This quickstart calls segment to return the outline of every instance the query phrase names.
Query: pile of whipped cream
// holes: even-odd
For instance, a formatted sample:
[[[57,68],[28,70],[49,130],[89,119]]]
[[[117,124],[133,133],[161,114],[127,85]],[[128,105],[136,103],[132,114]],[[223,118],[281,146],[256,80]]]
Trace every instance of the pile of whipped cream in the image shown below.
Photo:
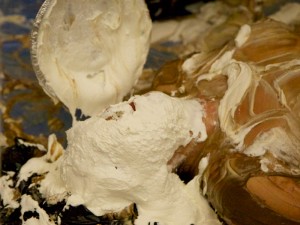
[[[120,102],[133,86],[142,72],[150,44],[151,21],[144,0],[109,1],[105,0],[83,4],[79,1],[47,0],[43,5],[37,17],[33,34],[33,63],[41,85],[50,97],[65,104],[74,117],[73,126],[67,132],[68,146],[64,151],[53,134],[49,138],[48,153],[41,157],[30,159],[19,171],[17,186],[26,181],[34,174],[43,174],[44,178],[39,183],[39,191],[48,204],[55,204],[63,200],[67,202],[65,210],[70,206],[83,205],[97,216],[112,212],[120,211],[131,204],[135,203],[138,211],[138,217],[134,224],[142,225],[151,224],[169,225],[198,224],[215,225],[220,224],[216,214],[202,195],[198,175],[186,185],[177,175],[169,170],[167,164],[179,147],[184,147],[192,141],[203,142],[207,137],[206,129],[203,118],[207,115],[200,101],[195,99],[184,99],[174,98],[160,92],[151,92],[144,95],[131,97],[128,101]],[[54,224],[47,214],[30,195],[23,195],[20,202],[13,200],[13,189],[10,184],[13,172],[0,178],[1,196],[8,196],[4,199],[4,205],[13,208],[21,207],[23,224]],[[74,114],[77,109],[91,117],[84,121],[76,121]],[[35,211],[40,217],[23,220],[23,216],[26,211]]]
[[[170,97],[160,92],[151,92],[141,96],[135,96],[124,102],[110,106],[100,114],[84,121],[76,122],[72,128],[67,131],[68,147],[64,152],[54,136],[49,137],[49,151],[43,157],[30,159],[21,169],[18,182],[25,181],[34,174],[45,174],[45,178],[41,180],[39,190],[42,195],[51,205],[65,199],[70,206],[84,205],[93,213],[98,216],[115,211],[120,211],[135,202],[138,212],[138,217],[134,224],[154,224],[154,223],[175,225],[190,224],[220,224],[215,213],[201,194],[198,176],[185,185],[176,174],[169,171],[167,163],[179,147],[187,145],[192,139],[198,142],[204,141],[207,137],[205,125],[201,119],[206,115],[200,102],[196,100],[188,100]],[[26,203],[28,209],[29,202],[36,202],[29,196],[23,196],[20,204]],[[11,201],[11,207],[18,207],[19,203]],[[30,220],[37,220],[35,217]]]
[[[145,224],[156,222],[163,224],[218,224],[216,216],[200,193],[200,185],[197,177],[186,186],[177,175],[168,171],[167,163],[178,148],[187,145],[191,140],[202,141],[206,139],[206,129],[202,121],[203,111],[201,104],[195,100],[184,100],[172,98],[159,92],[153,92],[142,96],[135,96],[128,101],[111,106],[101,114],[85,121],[77,123],[67,133],[69,142],[67,150],[61,160],[60,171],[61,178],[67,190],[72,194],[67,201],[73,205],[83,204],[96,215],[102,215],[108,212],[121,210],[132,203],[136,203],[139,215],[136,224]]]
[[[46,0],[38,15],[33,33],[33,62],[41,85],[52,98],[65,104],[74,118],[73,125],[67,132],[68,145],[65,151],[57,141],[54,135],[50,135],[47,153],[42,157],[30,159],[20,170],[16,186],[27,180],[34,174],[43,174],[44,178],[39,181],[39,191],[48,204],[55,204],[63,200],[67,202],[64,211],[70,206],[83,205],[97,216],[120,211],[133,203],[137,205],[138,216],[134,224],[141,225],[153,224],[166,225],[189,225],[194,224],[217,225],[221,223],[203,195],[200,186],[199,180],[207,159],[202,160],[199,165],[199,175],[186,184],[168,168],[168,162],[178,148],[187,146],[191,141],[202,142],[207,139],[207,130],[204,121],[207,113],[200,99],[177,98],[158,92],[152,92],[142,95],[133,96],[126,101],[121,101],[137,82],[146,59],[150,44],[151,23],[145,3],[141,0],[112,1],[108,0],[90,1],[84,4],[78,0]],[[209,80],[221,70],[228,75],[228,89],[219,108],[220,125],[234,141],[240,144],[240,136],[235,135],[230,123],[230,116],[243,91],[250,81],[249,67],[232,59],[233,50],[225,52],[212,66],[210,73],[201,78]],[[25,211],[36,211],[40,217],[27,219],[23,224],[54,224],[46,213],[30,195],[22,195],[20,202],[15,201],[13,196],[12,179],[14,172],[10,172],[0,178],[0,192],[3,204],[14,209],[21,207],[21,220]],[[237,48],[245,43],[251,32],[249,25],[243,25],[235,40]],[[187,74],[192,73],[197,62],[197,54],[183,62],[182,70]],[[75,121],[75,109],[79,109],[91,118],[82,121]],[[213,14],[203,14],[214,18]],[[172,35],[169,31],[165,36]]]

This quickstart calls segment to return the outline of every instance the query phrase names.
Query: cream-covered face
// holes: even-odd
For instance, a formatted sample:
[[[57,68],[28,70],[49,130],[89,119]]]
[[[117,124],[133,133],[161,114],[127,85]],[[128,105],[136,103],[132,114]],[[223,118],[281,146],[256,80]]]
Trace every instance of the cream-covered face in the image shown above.
[[[137,80],[142,71],[149,48],[149,40],[151,28],[151,21],[149,17],[148,10],[143,0],[90,0],[86,1],[76,0],[48,0],[44,4],[38,15],[33,33],[32,58],[41,85],[44,89],[54,100],[63,102],[73,115],[77,108],[87,115],[93,115],[98,113],[109,105],[119,102],[130,90]]]
[[[205,200],[194,200],[200,198],[198,182],[189,190],[183,183],[177,175],[168,171],[167,163],[177,149],[181,146],[185,146],[193,139],[200,142],[207,138],[206,129],[203,119],[205,113],[199,101],[174,98],[159,92],[151,92],[145,95],[132,97],[128,102],[124,102],[111,106],[101,114],[76,123],[67,133],[68,141],[68,147],[63,157],[61,168],[61,176],[68,191],[73,194],[68,200],[69,204],[74,205],[83,204],[96,215],[102,215],[108,212],[121,210],[132,203],[136,203],[139,211],[139,216],[137,224],[146,224],[150,221],[158,221],[163,224],[182,225],[189,219],[190,224],[196,224],[207,219],[217,221],[215,214],[211,212]]]

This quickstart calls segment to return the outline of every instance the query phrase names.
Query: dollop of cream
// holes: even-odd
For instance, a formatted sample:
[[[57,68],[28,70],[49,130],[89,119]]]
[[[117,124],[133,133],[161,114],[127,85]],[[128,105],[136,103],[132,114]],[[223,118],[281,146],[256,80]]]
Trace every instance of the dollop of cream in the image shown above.
[[[193,138],[197,141],[204,141],[207,137],[205,125],[202,120],[205,113],[199,101],[173,98],[159,92],[151,92],[142,96],[134,96],[127,101],[109,107],[101,114],[76,123],[67,133],[68,141],[68,147],[63,157],[61,168],[61,176],[68,191],[72,194],[68,199],[68,204],[75,205],[83,204],[96,215],[100,216],[108,212],[121,210],[132,203],[136,203],[139,215],[136,224],[147,224],[156,222],[167,225],[198,224],[220,224],[215,214],[209,206],[206,200],[201,196],[199,182],[197,177],[186,186],[177,175],[168,171],[167,163],[178,147],[187,145]]]
[[[65,0],[48,0],[44,4],[38,15],[33,33],[32,57],[34,66],[41,85],[49,96],[56,101],[62,101],[74,116],[76,109],[80,109],[84,114],[90,116],[98,113],[111,104],[119,102],[131,89],[141,74],[148,53],[151,27],[151,22],[147,7],[143,0],[120,0],[116,1],[106,0],[97,1]]]
[[[251,28],[248,24],[244,24],[240,29],[236,37],[235,36],[235,41],[236,47],[241,47],[248,39],[251,33]]]

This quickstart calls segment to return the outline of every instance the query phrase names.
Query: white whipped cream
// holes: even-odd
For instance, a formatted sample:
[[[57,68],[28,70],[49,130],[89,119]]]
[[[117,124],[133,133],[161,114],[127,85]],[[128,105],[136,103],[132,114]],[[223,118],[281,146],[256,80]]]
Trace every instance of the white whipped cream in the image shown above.
[[[30,196],[25,194],[26,195],[22,195],[20,205],[21,203],[21,214],[20,218],[22,221],[22,225],[55,225],[55,222],[51,220],[45,210],[42,209],[39,205],[39,203]],[[37,215],[37,217],[32,217],[28,219],[24,219],[24,214],[27,212],[36,213]]]
[[[247,134],[256,126],[262,122],[258,119],[250,124],[241,125],[236,122],[234,117],[238,106],[240,105],[246,95],[257,88],[261,79],[260,74],[264,71],[270,70],[274,67],[280,67],[287,70],[291,67],[299,64],[299,60],[294,60],[276,64],[271,64],[264,67],[256,67],[250,63],[238,61],[232,58],[236,49],[242,46],[247,40],[251,32],[251,28],[247,25],[243,25],[240,30],[235,39],[236,48],[225,52],[212,64],[207,74],[201,74],[196,82],[203,80],[210,80],[219,75],[227,76],[227,80],[228,88],[220,102],[218,109],[219,124],[221,129],[235,146],[234,151],[240,151],[249,156],[260,157],[261,169],[266,172],[273,171],[286,173],[299,174],[299,161],[300,153],[295,149],[299,148],[299,142],[293,135],[288,133],[284,128],[276,127],[257,135],[253,143],[247,147],[244,146],[244,140]],[[274,88],[277,92],[279,102],[288,109],[289,107],[287,103],[285,94],[280,84],[286,82],[293,74],[288,73],[277,78],[273,83]],[[195,57],[191,57],[184,62],[182,68],[188,75],[192,75],[196,73],[201,55],[197,54]],[[292,117],[286,116],[285,118],[292,130],[297,133],[298,128],[292,128],[297,122],[293,121]],[[281,165],[272,161],[272,157],[277,160],[290,162],[289,166],[286,168]],[[253,111],[254,101],[249,101],[249,114],[255,116]]]
[[[18,181],[16,186],[19,186],[22,181],[27,181],[31,176],[35,174],[39,174],[44,175],[44,179],[39,180],[39,190],[41,194],[46,200],[49,203],[54,204],[58,202],[63,200],[67,195],[67,193],[64,184],[60,178],[60,167],[62,158],[61,156],[64,150],[60,144],[57,140],[55,135],[50,135],[48,139],[48,149],[46,154],[41,157],[35,157],[28,160],[22,167],[18,175]]]
[[[237,108],[244,98],[252,86],[257,82],[255,78],[255,73],[252,69],[250,65],[246,63],[233,60],[223,69],[222,73],[228,76],[227,84],[228,82],[228,88],[219,104],[218,112],[220,123],[221,128],[226,134],[229,137],[233,140],[233,143],[237,144],[240,149],[244,143],[244,139],[247,133],[251,130],[254,125],[247,127],[242,127],[237,125],[234,120],[235,113]]]
[[[241,47],[248,39],[251,33],[251,28],[248,24],[244,24],[240,29],[236,37],[235,38],[235,43],[237,47]]]
[[[31,176],[36,174],[40,175],[44,175],[44,178],[31,183],[30,187],[36,186],[39,190],[41,194],[49,204],[54,204],[66,198],[67,196],[66,190],[60,178],[59,167],[61,160],[61,154],[63,154],[62,146],[58,143],[54,135],[49,135],[49,144],[47,153],[41,157],[32,158],[23,165],[18,175],[18,180],[16,186],[13,181],[14,172],[7,172],[7,175],[0,177],[0,195],[4,207],[14,208],[15,209],[20,207],[21,212],[20,219],[23,225],[51,225],[60,224],[60,219],[58,216],[58,223],[56,223],[49,216],[45,210],[39,206],[39,202],[30,195],[24,194],[20,197],[17,188],[21,183],[21,181],[27,181]],[[22,142],[26,145],[33,146],[34,144],[26,142]],[[26,215],[28,213],[31,215]]]
[[[201,193],[198,175],[186,186],[177,175],[168,171],[167,163],[178,147],[187,145],[192,139],[203,141],[207,138],[206,129],[202,119],[205,113],[200,102],[195,100],[172,98],[160,92],[152,92],[142,96],[135,96],[127,101],[111,106],[101,114],[85,121],[77,122],[68,132],[68,147],[64,155],[61,147],[53,135],[49,136],[49,141],[47,154],[41,157],[30,159],[22,168],[19,174],[17,186],[35,173],[45,175],[44,179],[39,182],[39,191],[48,203],[54,204],[64,199],[73,206],[83,204],[96,215],[101,215],[113,211],[118,211],[133,203],[137,204],[139,216],[135,223],[146,225],[150,222],[158,222],[163,225],[201,224],[214,225],[221,224]],[[40,216],[40,220],[32,218],[26,222],[46,224],[52,224],[45,222],[47,218],[42,209],[35,207],[37,203],[28,196],[23,196],[21,202],[22,212],[35,210]],[[4,184],[9,184],[6,177]]]
[[[29,142],[27,142],[21,139],[19,139],[18,142],[23,145],[27,147],[35,147],[39,149],[41,151],[47,151],[43,145]]]
[[[262,158],[261,159],[261,167],[263,171],[268,172],[270,171],[268,167],[272,168],[272,171],[280,172],[285,173],[290,173],[296,175],[300,175],[300,161],[299,163],[300,156],[300,152],[298,151],[299,147],[299,140],[295,136],[288,134],[284,128],[280,127],[276,127],[259,135],[255,140],[253,144],[242,152],[248,155]],[[268,158],[270,154],[276,159],[287,162],[289,162],[288,168],[283,167],[279,164],[272,163]]]
[[[248,25],[243,25],[236,36],[235,41],[236,47],[225,52],[216,59],[210,68],[209,73],[200,75],[196,82],[200,82],[202,80],[210,80],[221,74],[227,76],[227,80],[228,88],[220,102],[218,109],[218,115],[220,123],[220,127],[239,149],[243,146],[245,136],[251,129],[254,125],[249,127],[245,127],[236,126],[234,119],[234,115],[237,108],[251,86],[255,86],[257,82],[256,71],[250,64],[233,59],[233,56],[237,48],[242,46],[247,40],[251,32],[251,27]],[[193,56],[187,59],[183,64],[182,68],[187,74],[191,75],[196,69],[197,64],[199,64],[199,58],[201,58],[201,53],[193,57]]]
[[[13,180],[14,172],[9,172],[7,175],[0,177],[0,193],[1,199],[3,203],[4,207],[17,208],[19,207],[19,203],[15,200],[15,190],[12,188],[13,184]]]
[[[165,225],[202,224],[220,224],[215,214],[209,206],[207,202],[200,194],[199,182],[197,176],[190,184],[185,185],[176,174],[170,173],[167,168],[167,163],[178,147],[187,145],[192,139],[203,142],[207,137],[205,125],[202,120],[204,113],[201,104],[196,100],[188,100],[173,98],[159,92],[152,92],[142,96],[135,96],[127,101],[111,106],[101,114],[84,121],[78,122],[67,132],[68,142],[68,147],[63,157],[61,168],[61,176],[66,185],[67,190],[73,194],[68,199],[68,204],[75,205],[83,204],[96,215],[102,215],[108,212],[121,210],[132,203],[136,203],[139,214],[136,224],[141,224],[145,225],[149,222],[158,222]]]
[[[100,112],[109,105],[119,102],[131,89],[141,74],[148,52],[151,27],[151,22],[147,7],[143,0],[121,0],[117,1],[105,0],[98,1],[64,0],[51,0],[45,2],[36,21],[36,29],[33,33],[33,42],[32,53],[33,63],[42,87],[54,100],[63,102],[73,115],[78,107],[86,115],[93,115]]]

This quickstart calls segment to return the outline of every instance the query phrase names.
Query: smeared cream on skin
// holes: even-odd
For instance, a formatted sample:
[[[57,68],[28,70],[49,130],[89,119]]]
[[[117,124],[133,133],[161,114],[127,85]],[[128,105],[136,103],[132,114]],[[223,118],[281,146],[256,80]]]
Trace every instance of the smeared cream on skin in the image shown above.
[[[74,116],[76,109],[80,109],[84,114],[90,116],[98,113],[111,104],[119,102],[132,88],[141,74],[148,53],[151,27],[151,22],[146,4],[141,0],[119,0],[115,1],[107,0],[82,2],[81,0],[55,0],[43,3],[48,7],[43,17],[36,20],[39,26],[33,34],[34,40],[32,50],[34,67],[42,87],[54,100],[63,102]]]
[[[247,155],[260,158],[261,168],[264,172],[275,171],[281,173],[299,174],[299,155],[297,149],[299,146],[299,140],[293,134],[286,131],[284,127],[275,127],[257,134],[253,141],[248,145],[243,145],[247,136],[252,130],[266,122],[267,118],[262,117],[258,118],[254,112],[255,100],[254,96],[262,78],[261,74],[273,68],[279,67],[282,69],[288,69],[293,66],[299,65],[299,60],[295,60],[268,65],[264,67],[259,67],[247,62],[238,61],[233,58],[236,49],[242,47],[247,41],[251,32],[251,27],[247,25],[243,25],[235,38],[235,47],[223,53],[211,66],[208,74],[201,74],[196,82],[204,80],[210,80],[219,75],[226,76],[228,88],[220,101],[218,109],[218,117],[221,130],[225,133],[229,141],[233,144],[232,151],[239,151]],[[292,77],[298,74],[289,72],[282,75],[273,81],[274,89],[277,93],[279,102],[288,109],[290,109],[282,86]],[[251,117],[256,118],[245,124],[240,124],[236,122],[235,113],[242,102],[247,95],[250,95],[249,100],[248,112]],[[197,57],[191,57],[183,63],[183,70],[189,74],[196,73],[197,63]],[[294,132],[298,132],[299,129],[295,127],[296,122],[292,115],[285,115],[283,119],[289,124],[288,127]],[[277,162],[290,162],[288,167],[286,168]],[[270,119],[274,119],[274,115],[269,114]],[[263,113],[259,114],[264,117],[268,112],[265,112],[265,115]]]
[[[218,111],[220,122],[220,126],[223,131],[232,139],[234,144],[238,144],[237,145],[240,149],[244,143],[244,139],[246,135],[251,129],[255,125],[251,126],[245,127],[236,126],[236,124],[234,121],[234,115],[238,106],[255,81],[255,73],[248,64],[241,62],[236,62],[233,60],[228,66],[226,66],[222,72],[228,76],[228,80],[227,82],[229,87],[221,101],[219,107]]]
[[[275,127],[264,133],[258,136],[255,142],[244,151],[245,154],[256,157],[260,156],[264,156],[266,153],[271,154],[278,160],[286,161],[290,163],[288,170],[283,167],[279,167],[272,169],[278,172],[289,173],[296,175],[300,174],[299,164],[300,152],[298,151],[299,147],[299,142],[296,137],[294,137],[286,133],[284,129],[280,127]],[[264,164],[265,172],[269,171],[268,167],[274,167],[274,164],[272,161],[267,161],[262,159],[261,163]],[[277,163],[276,165],[281,166]]]
[[[249,89],[253,83],[256,83],[255,76],[255,72],[251,66],[246,63],[237,61],[232,58],[235,50],[231,50],[224,53],[211,67],[209,73],[199,77],[196,82],[200,82],[202,80],[211,80],[216,76],[222,74],[228,77],[227,84],[228,84],[228,88],[220,102],[218,109],[218,115],[220,127],[226,134],[239,148],[243,146],[244,139],[247,133],[251,130],[252,126],[244,128],[235,126],[234,117],[235,112],[238,106]]]
[[[177,175],[169,172],[167,168],[167,163],[178,147],[187,145],[193,138],[197,141],[204,141],[207,137],[205,125],[202,120],[204,113],[201,104],[196,100],[188,100],[173,98],[159,92],[152,92],[145,95],[133,97],[127,101],[111,106],[101,114],[84,121],[76,123],[67,133],[69,144],[61,165],[61,175],[68,191],[72,193],[68,200],[68,204],[75,205],[83,204],[96,215],[102,215],[108,212],[121,210],[132,203],[136,203],[139,214],[136,224],[148,224],[148,222],[158,222],[162,224],[176,225],[189,224],[220,224],[216,216],[200,193],[198,177],[186,186]]]

